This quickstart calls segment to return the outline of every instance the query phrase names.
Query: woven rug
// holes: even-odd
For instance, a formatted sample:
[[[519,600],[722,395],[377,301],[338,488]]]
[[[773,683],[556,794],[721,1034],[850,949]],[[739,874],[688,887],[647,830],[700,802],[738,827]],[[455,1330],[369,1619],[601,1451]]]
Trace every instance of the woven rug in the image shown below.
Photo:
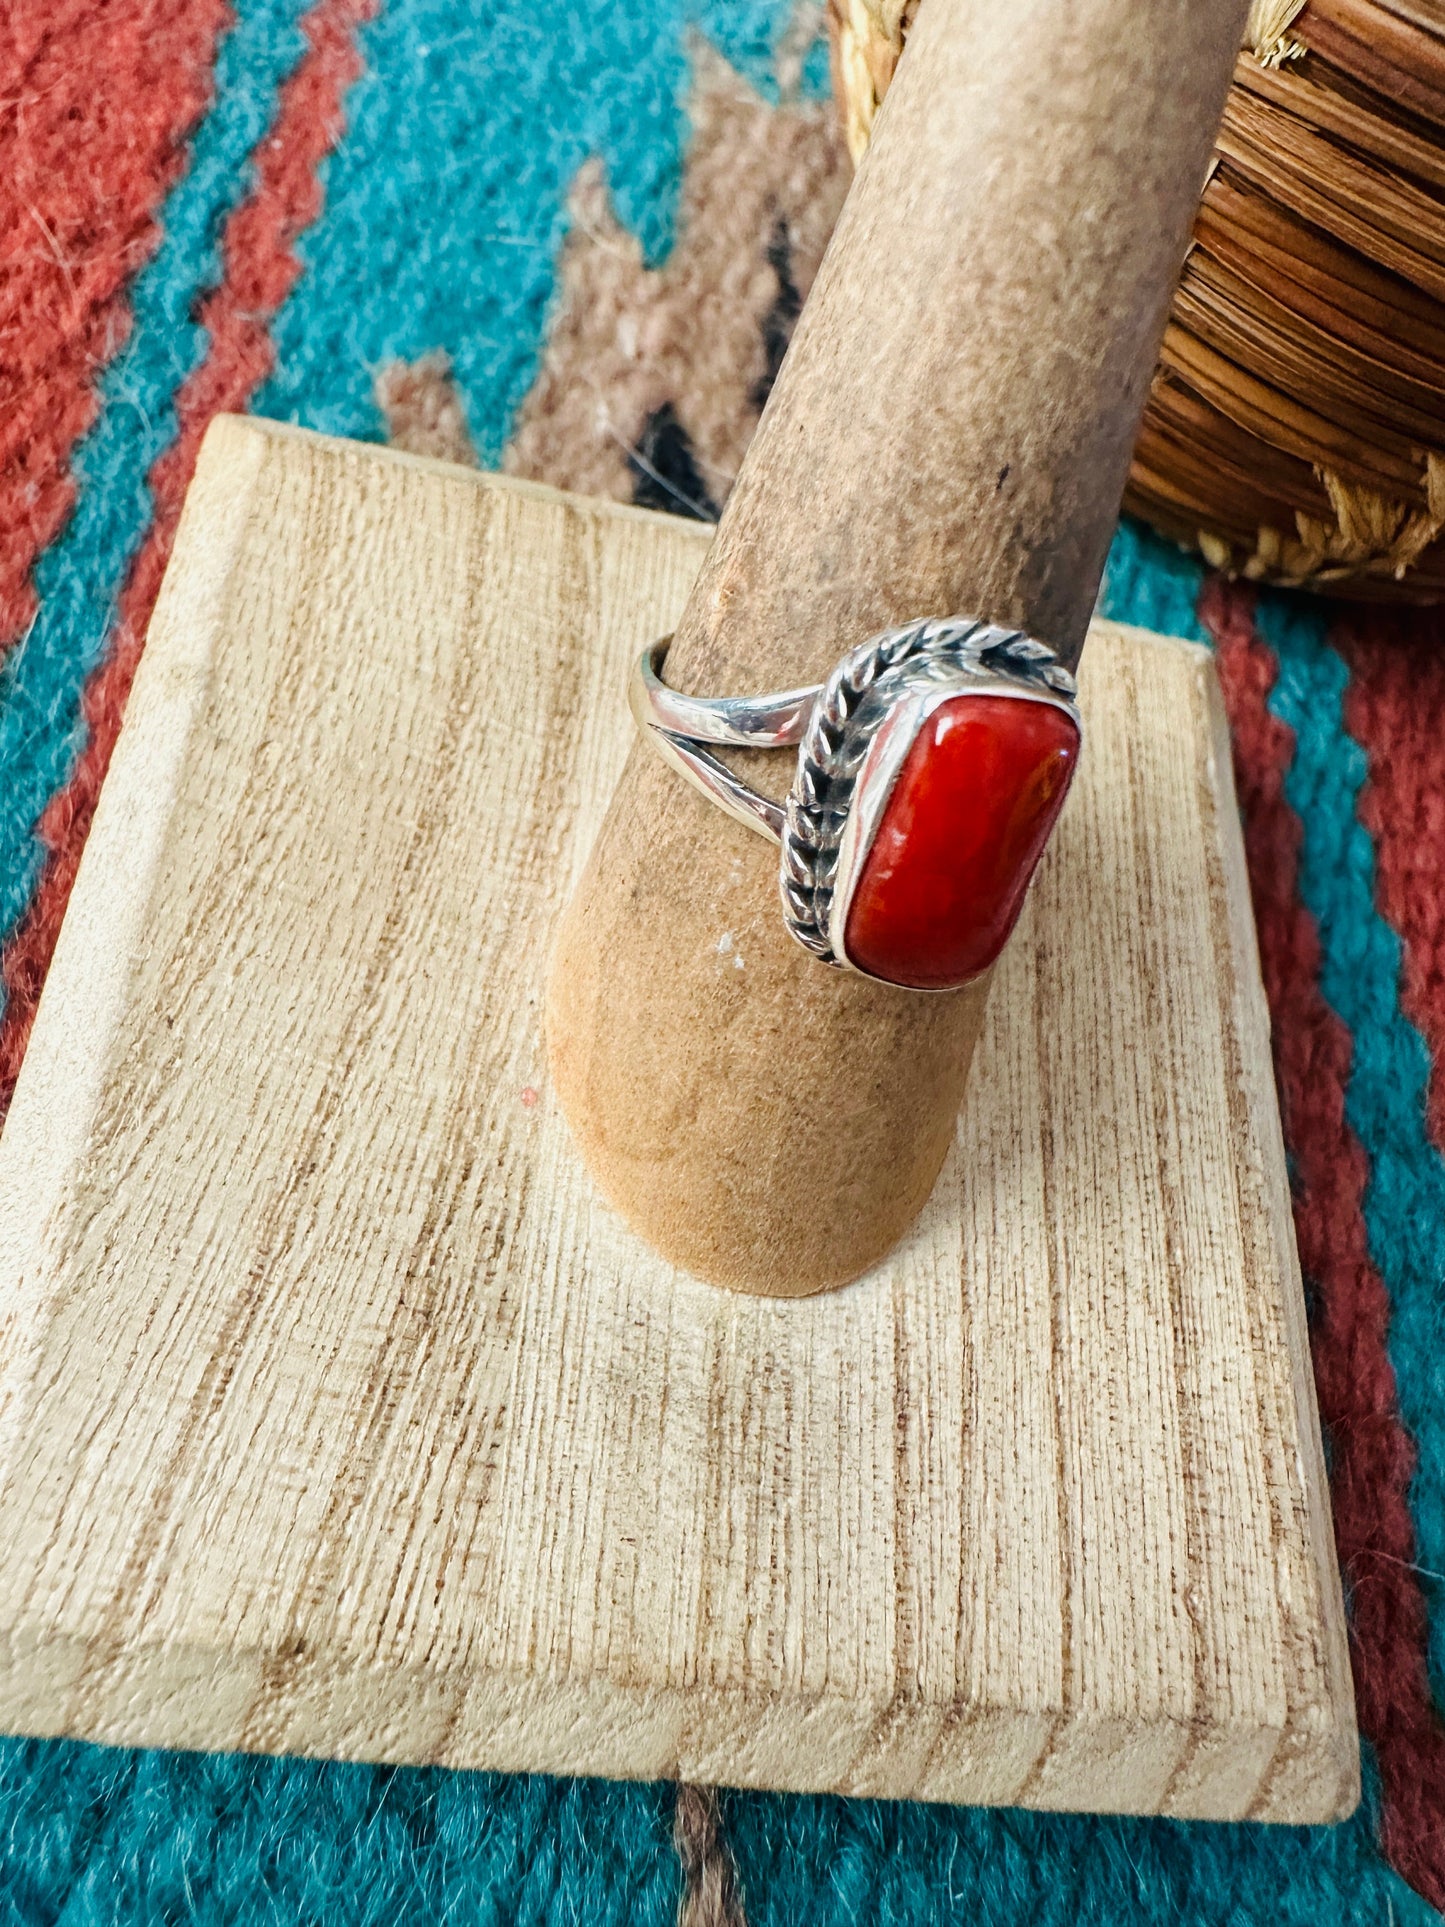
[[[815,5],[775,0],[70,0],[7,0],[0,15],[0,919],[4,934],[0,1086],[11,1088],[205,424],[215,410],[247,410],[706,518],[724,501],[846,188]],[[1368,1794],[1354,1821],[1320,1830],[1041,1816],[632,1786],[0,1741],[0,1922],[179,1922],[734,1922],[1427,1922],[1445,1905],[1445,701],[1445,625],[1248,593],[1125,524],[1105,584],[1107,613],[1214,643],[1230,707],[1351,1629]]]

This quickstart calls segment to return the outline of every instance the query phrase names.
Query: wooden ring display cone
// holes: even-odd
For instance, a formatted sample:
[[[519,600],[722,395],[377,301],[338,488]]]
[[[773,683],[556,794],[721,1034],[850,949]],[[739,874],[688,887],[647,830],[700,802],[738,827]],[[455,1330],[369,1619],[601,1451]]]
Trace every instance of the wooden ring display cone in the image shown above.
[[[669,652],[670,679],[692,693],[740,694],[820,680],[854,642],[911,617],[959,613],[1024,628],[1076,661],[1093,604],[1156,351],[1243,28],[1243,0],[996,5],[993,0],[933,0],[921,13],[773,393]],[[547,999],[551,1071],[581,1151],[610,1201],[666,1256],[704,1278],[751,1292],[805,1294],[856,1278],[894,1245],[923,1205],[950,1145],[983,1012],[987,980],[952,997],[918,997],[816,966],[787,938],[778,916],[772,852],[727,822],[639,747],[630,760],[560,935]],[[745,975],[718,983],[713,963],[723,942],[747,958]],[[1089,942],[1087,926],[1054,934],[1061,946]],[[762,758],[755,783],[780,780]]]

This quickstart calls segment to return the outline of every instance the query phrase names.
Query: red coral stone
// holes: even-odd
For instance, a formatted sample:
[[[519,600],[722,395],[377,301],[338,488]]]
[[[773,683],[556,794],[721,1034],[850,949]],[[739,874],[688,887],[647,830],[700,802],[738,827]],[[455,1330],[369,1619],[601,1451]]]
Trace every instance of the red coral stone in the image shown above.
[[[898,773],[848,907],[844,940],[849,961],[871,975],[917,990],[958,987],[986,969],[997,958],[1017,919],[1029,882],[1062,807],[1081,746],[1078,728],[1066,713],[1049,703],[966,693],[940,704],[925,720]]]

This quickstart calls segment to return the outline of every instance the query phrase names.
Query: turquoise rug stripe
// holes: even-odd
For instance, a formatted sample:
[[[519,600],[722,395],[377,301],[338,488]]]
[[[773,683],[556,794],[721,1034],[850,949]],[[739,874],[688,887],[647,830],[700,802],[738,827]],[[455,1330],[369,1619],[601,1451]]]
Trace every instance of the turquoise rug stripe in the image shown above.
[[[725,1819],[738,1865],[750,1927],[922,1927],[974,1921],[993,1927],[1158,1927],[1346,1927],[1427,1926],[1439,1917],[1379,1859],[1373,1840],[1370,1793],[1364,1806],[1348,1824],[1332,1829],[1194,1825],[1176,1822],[751,1795],[728,1798]]]
[[[0,1927],[177,1927],[178,1922],[234,1927],[672,1927],[681,1881],[670,1838],[671,1791],[653,1786],[103,1749],[73,1742],[0,1742]],[[1340,1829],[1271,1829],[738,1794],[723,1799],[750,1927],[936,1927],[970,1921],[993,1927],[1355,1927],[1428,1927],[1439,1918],[1378,1859],[1369,1807]]]
[[[40,559],[35,576],[40,608],[28,635],[11,650],[0,670],[0,932],[12,929],[31,896],[44,856],[33,830],[50,797],[65,781],[83,744],[80,705],[83,684],[102,654],[125,573],[151,522],[150,466],[176,436],[174,393],[203,357],[206,337],[192,316],[196,297],[220,279],[219,241],[225,217],[249,188],[247,159],[272,119],[278,86],[305,46],[296,26],[306,0],[238,0],[233,26],[218,48],[215,104],[196,131],[188,167],[165,201],[161,246],[133,284],[131,336],[100,379],[100,413],[74,454],[77,505],[63,532]]]
[[[671,1796],[667,1789],[592,1782],[102,1749],[73,1742],[0,1742],[0,1927],[338,1927],[672,1927],[682,1883],[670,1836]]]
[[[1206,644],[1209,638],[1196,610],[1207,571],[1198,557],[1187,554],[1130,517],[1121,522],[1110,549],[1097,608],[1100,616]]]
[[[589,157],[601,157],[620,217],[655,264],[671,245],[682,174],[691,33],[702,33],[753,83],[774,92],[774,52],[790,13],[774,0],[654,0],[647,7],[578,10],[571,0],[502,0],[485,8],[458,10],[454,0],[413,0],[386,8],[362,36],[367,70],[348,96],[348,137],[324,165],[325,209],[298,248],[306,270],[273,326],[278,368],[255,402],[256,413],[354,439],[380,440],[384,426],[371,390],[375,371],[387,361],[447,349],[481,462],[494,465],[538,366],[573,179]],[[815,53],[805,70],[810,85],[824,82]]]
[[[1306,603],[1270,595],[1259,602],[1259,627],[1279,658],[1279,677],[1269,705],[1296,734],[1296,754],[1284,787],[1303,827],[1299,889],[1320,930],[1322,994],[1353,1034],[1354,1052],[1345,1105],[1349,1123],[1370,1153],[1370,1176],[1363,1207],[1371,1255],[1384,1280],[1392,1305],[1389,1345],[1403,1419],[1419,1448],[1419,1464],[1411,1492],[1421,1582],[1429,1610],[1432,1683],[1437,1703],[1445,1705],[1445,1164],[1426,1132],[1429,1049],[1399,1006],[1401,940],[1376,908],[1374,850],[1358,816],[1358,796],[1368,773],[1365,753],[1347,732],[1343,706],[1349,671],[1328,640],[1328,617]]]

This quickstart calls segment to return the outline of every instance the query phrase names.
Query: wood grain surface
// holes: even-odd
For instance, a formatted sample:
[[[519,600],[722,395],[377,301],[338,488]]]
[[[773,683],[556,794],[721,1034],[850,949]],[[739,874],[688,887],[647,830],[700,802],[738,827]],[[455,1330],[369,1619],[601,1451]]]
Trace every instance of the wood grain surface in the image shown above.
[[[1099,625],[1084,667],[1089,755],[991,1000],[967,1114],[932,1199],[902,1247],[856,1286],[790,1303],[720,1293],[668,1268],[594,1195],[547,1083],[538,1024],[548,944],[629,746],[624,665],[684,602],[708,539],[691,525],[260,424],[220,419],[210,430],[0,1152],[0,1727],[111,1740],[1071,1807],[1322,1821],[1354,1805],[1359,1771],[1347,1661],[1267,1036],[1221,710],[1209,659],[1193,646]],[[725,926],[708,932],[717,1000],[741,995],[750,959]],[[799,1065],[824,1106],[848,1063]]]

